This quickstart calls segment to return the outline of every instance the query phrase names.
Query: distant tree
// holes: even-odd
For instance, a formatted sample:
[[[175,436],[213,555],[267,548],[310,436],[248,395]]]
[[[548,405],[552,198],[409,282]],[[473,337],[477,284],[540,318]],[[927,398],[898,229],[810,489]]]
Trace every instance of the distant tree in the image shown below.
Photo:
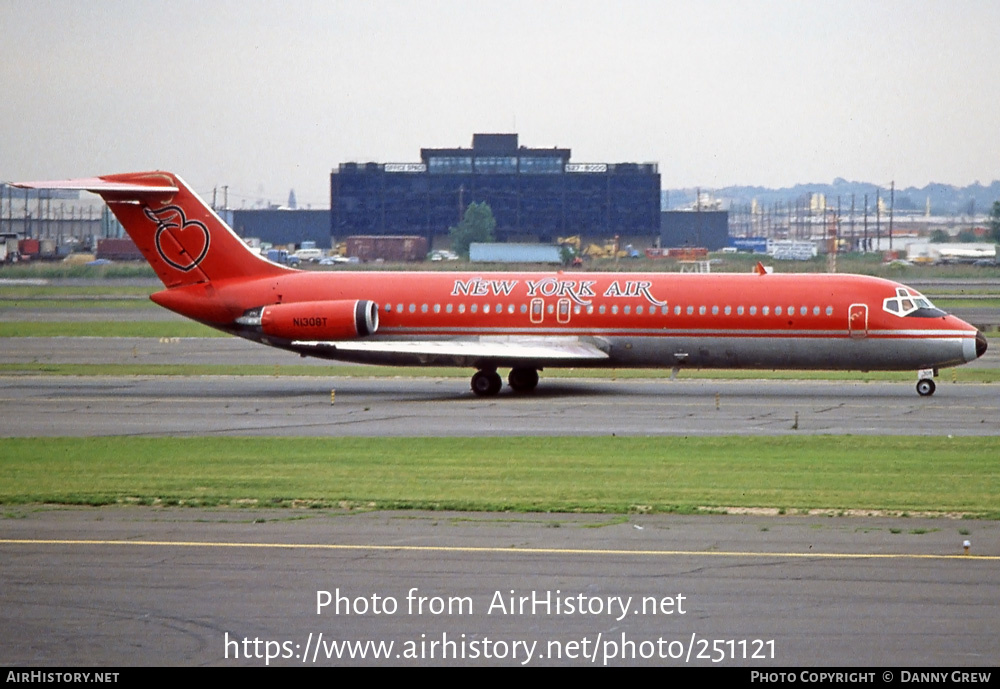
[[[977,237],[974,230],[969,228],[961,230],[957,235],[956,238],[958,242],[968,243],[972,243],[977,241]]]
[[[287,207],[294,210],[297,209],[297,204],[294,189],[291,189],[289,194]]]
[[[490,206],[484,202],[480,203],[473,202],[468,207],[461,222],[456,226],[449,227],[449,233],[452,251],[464,258],[468,259],[470,244],[474,242],[493,242],[495,237],[494,233],[496,222]]]
[[[995,242],[1000,243],[1000,201],[995,201],[993,204],[990,216],[990,237]]]
[[[946,243],[950,241],[950,238],[946,231],[939,229],[931,231],[930,240],[933,243]]]

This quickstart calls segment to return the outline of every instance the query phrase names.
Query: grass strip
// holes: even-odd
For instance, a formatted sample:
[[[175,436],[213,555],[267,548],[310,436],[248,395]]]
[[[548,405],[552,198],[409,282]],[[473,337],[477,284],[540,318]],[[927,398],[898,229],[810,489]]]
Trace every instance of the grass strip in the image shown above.
[[[56,299],[73,298],[86,299],[91,298],[98,299],[111,298],[132,299],[147,298],[152,293],[159,290],[155,287],[132,285],[120,285],[112,282],[101,285],[38,285],[0,284],[0,299],[16,299],[25,298],[29,299],[48,298]]]
[[[193,321],[153,321],[126,320],[113,322],[93,321],[71,322],[14,322],[0,322],[0,338],[5,337],[150,337],[154,338],[169,337],[230,337],[230,335]]]
[[[0,297],[0,308],[8,311],[25,310],[66,309],[75,309],[92,311],[109,310],[147,310],[154,311],[163,309],[147,299],[137,298],[133,299],[121,298],[85,299],[87,298],[71,299],[22,298],[8,299]]]
[[[113,376],[281,376],[411,378],[468,378],[472,369],[440,367],[406,367],[324,364],[252,365],[203,364],[87,364],[24,362],[20,363],[0,363],[0,374],[16,375]],[[678,375],[679,380],[808,380],[869,383],[874,382],[916,382],[915,372],[789,371],[715,370],[682,370]],[[670,369],[545,369],[543,378],[569,378],[615,380],[663,380],[671,377]],[[958,383],[1000,383],[1000,369],[967,367],[944,370],[938,380],[939,384]]]
[[[933,300],[934,305],[939,308],[948,311],[955,309],[972,308],[989,308],[1000,309],[1000,298],[970,298],[966,299],[953,297],[937,299]]]
[[[686,512],[725,507],[770,507],[788,511],[812,509],[953,513],[990,518],[1000,517],[999,438],[889,437],[864,436],[734,437],[713,438],[517,437],[505,438],[127,438],[9,438],[0,443],[0,502],[7,504],[55,503],[96,505],[130,503],[205,506],[289,506],[492,511],[635,513],[639,512]]]

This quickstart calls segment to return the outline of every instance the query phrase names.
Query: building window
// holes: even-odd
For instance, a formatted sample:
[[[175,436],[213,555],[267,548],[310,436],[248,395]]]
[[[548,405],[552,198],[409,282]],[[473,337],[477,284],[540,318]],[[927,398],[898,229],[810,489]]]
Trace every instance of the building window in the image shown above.
[[[519,166],[521,174],[554,174],[563,172],[563,162],[561,158],[557,157],[520,157]]]
[[[473,170],[472,156],[441,156],[439,157],[431,157],[428,161],[428,172],[440,174],[444,173],[453,174],[471,174]]]
[[[512,174],[517,172],[517,158],[505,156],[477,156],[475,159],[475,171],[479,174]]]

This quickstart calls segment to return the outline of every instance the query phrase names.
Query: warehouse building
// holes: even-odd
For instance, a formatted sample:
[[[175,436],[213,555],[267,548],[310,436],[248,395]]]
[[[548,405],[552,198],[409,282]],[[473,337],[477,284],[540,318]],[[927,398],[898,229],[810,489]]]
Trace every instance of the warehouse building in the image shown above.
[[[331,248],[330,223],[329,211],[323,210],[247,209],[249,210],[231,210],[222,212],[223,217],[241,238],[256,238],[276,246],[300,245],[304,241],[313,241],[316,247],[326,249]]]
[[[483,201],[490,206],[497,222],[496,237],[498,241],[552,242],[563,236],[578,235],[595,238],[621,237],[637,243],[654,244],[660,233],[660,177],[656,163],[573,163],[569,148],[531,148],[519,146],[517,134],[474,134],[471,148],[422,148],[420,163],[342,163],[331,175],[331,229],[336,240],[352,235],[404,234],[425,236],[430,241],[447,234],[449,227],[457,224],[470,203]]]
[[[691,211],[662,211],[662,231],[660,243],[662,247],[704,247],[711,251],[717,251],[730,244],[728,226],[728,211]]]

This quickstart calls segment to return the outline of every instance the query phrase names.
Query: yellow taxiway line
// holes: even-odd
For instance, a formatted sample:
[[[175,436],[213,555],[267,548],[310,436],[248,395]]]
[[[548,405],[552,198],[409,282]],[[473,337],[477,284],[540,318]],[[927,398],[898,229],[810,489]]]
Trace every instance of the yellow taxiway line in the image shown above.
[[[65,545],[88,546],[127,546],[201,548],[241,548],[370,551],[430,552],[461,553],[597,555],[659,557],[688,557],[773,558],[854,559],[906,559],[999,561],[1000,556],[987,556],[967,554],[794,552],[748,551],[726,551],[704,550],[700,551],[668,550],[598,549],[467,546],[433,546],[356,544],[217,542],[183,541],[57,539],[0,539],[0,545]]]

